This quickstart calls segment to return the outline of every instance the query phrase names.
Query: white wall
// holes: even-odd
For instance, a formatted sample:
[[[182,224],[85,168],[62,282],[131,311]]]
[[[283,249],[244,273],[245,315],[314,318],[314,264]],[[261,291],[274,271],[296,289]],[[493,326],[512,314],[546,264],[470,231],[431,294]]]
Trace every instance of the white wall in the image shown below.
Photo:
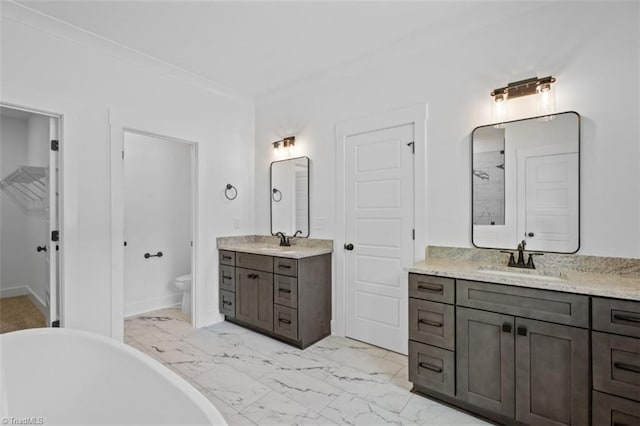
[[[2,102],[20,105],[63,114],[61,158],[63,212],[61,242],[63,252],[62,269],[64,285],[62,294],[63,326],[88,330],[117,337],[121,336],[122,298],[112,300],[111,275],[122,286],[121,269],[112,267],[112,247],[122,247],[122,234],[111,233],[111,161],[111,140],[122,142],[123,126],[197,142],[199,146],[198,183],[198,240],[195,252],[199,267],[195,272],[199,289],[197,326],[220,321],[217,306],[217,262],[215,237],[222,235],[253,233],[253,106],[245,100],[211,85],[198,77],[153,61],[59,22],[28,11],[14,4],[3,2],[2,7],[0,79]],[[229,182],[238,187],[239,197],[231,203],[224,198],[224,185]],[[112,309],[116,309],[116,317],[112,318]]]
[[[638,92],[640,71],[638,46],[639,6],[634,2],[554,2],[553,8],[542,2],[527,13],[510,19],[496,19],[497,13],[513,7],[504,3],[488,3],[482,12],[442,26],[439,32],[419,33],[399,43],[330,71],[318,77],[259,100],[256,109],[256,208],[269,207],[268,167],[273,158],[270,142],[294,134],[299,155],[308,155],[313,162],[311,181],[311,237],[336,238],[336,247],[340,247],[343,236],[335,235],[336,219],[334,208],[335,178],[335,123],[422,102],[428,102],[427,143],[427,197],[425,241],[430,245],[471,247],[470,135],[475,126],[490,123],[490,91],[507,83],[532,76],[555,75],[556,111],[574,110],[582,115],[581,224],[581,254],[629,257],[640,257],[640,241],[639,106]],[[513,119],[535,115],[535,98],[529,97],[518,101],[511,110]],[[260,234],[269,231],[269,215],[256,215],[256,229]]]
[[[29,262],[26,255],[27,251],[27,218],[25,214],[5,192],[1,190],[0,199],[0,293],[3,297],[12,295],[5,291],[10,288],[27,286],[27,273]],[[26,164],[27,156],[27,138],[28,128],[26,119],[0,116],[0,179],[4,178],[18,167]]]
[[[181,301],[182,295],[174,283],[176,277],[191,273],[191,233],[192,229],[191,186],[191,145],[169,141],[156,137],[127,132],[125,138],[124,182],[125,186],[125,214],[124,223],[127,245],[125,249],[124,314],[128,316],[174,305]],[[163,257],[144,258],[145,253],[156,254],[159,250],[163,253]]]

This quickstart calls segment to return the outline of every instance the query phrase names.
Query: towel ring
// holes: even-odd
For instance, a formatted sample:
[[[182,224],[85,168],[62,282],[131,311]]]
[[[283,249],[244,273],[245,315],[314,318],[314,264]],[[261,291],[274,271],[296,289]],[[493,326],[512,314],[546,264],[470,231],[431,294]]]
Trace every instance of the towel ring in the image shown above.
[[[237,197],[238,193],[237,188],[230,184],[227,184],[225,190],[225,197],[229,200],[235,200]],[[228,192],[232,192],[233,194],[231,197]]]
[[[282,199],[282,195],[281,191],[276,188],[273,188],[272,193],[273,191],[272,198],[274,202],[280,202]],[[279,197],[276,195],[279,194]]]

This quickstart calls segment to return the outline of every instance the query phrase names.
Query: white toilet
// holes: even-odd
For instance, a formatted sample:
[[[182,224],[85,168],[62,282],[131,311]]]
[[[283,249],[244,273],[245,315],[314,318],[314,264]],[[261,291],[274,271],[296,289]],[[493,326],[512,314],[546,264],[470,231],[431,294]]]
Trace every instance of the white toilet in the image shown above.
[[[183,292],[183,296],[181,309],[183,314],[191,314],[191,297],[192,275],[190,274],[180,276],[175,279],[175,284],[177,288]]]

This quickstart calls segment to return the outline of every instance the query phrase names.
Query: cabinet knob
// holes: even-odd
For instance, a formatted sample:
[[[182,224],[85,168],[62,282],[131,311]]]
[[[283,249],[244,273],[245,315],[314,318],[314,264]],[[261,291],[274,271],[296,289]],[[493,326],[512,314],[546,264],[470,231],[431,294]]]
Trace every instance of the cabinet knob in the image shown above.
[[[521,336],[527,336],[527,328],[523,326],[521,326],[517,328],[517,334]]]
[[[344,244],[344,248],[345,250],[349,250],[350,251],[354,249],[354,248],[353,244],[349,243],[348,244]]]
[[[506,333],[511,333],[512,329],[512,325],[509,323],[503,323],[502,327],[502,331]]]

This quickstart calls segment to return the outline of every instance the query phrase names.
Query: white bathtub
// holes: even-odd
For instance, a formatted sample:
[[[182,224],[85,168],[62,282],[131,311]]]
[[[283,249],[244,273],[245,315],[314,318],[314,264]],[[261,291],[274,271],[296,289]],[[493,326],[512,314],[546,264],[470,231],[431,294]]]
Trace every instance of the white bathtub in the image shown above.
[[[127,345],[99,335],[75,330],[51,328],[41,328],[14,332],[0,335],[0,424],[17,424],[26,418],[33,424],[56,425],[226,425],[225,420],[213,405],[189,383],[156,361]]]

